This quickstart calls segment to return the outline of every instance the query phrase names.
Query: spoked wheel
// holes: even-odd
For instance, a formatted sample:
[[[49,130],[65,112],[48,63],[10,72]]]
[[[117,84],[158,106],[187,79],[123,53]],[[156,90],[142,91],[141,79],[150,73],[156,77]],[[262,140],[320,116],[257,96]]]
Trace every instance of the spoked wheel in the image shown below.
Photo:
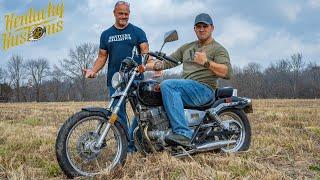
[[[222,151],[228,153],[248,150],[251,140],[251,129],[247,116],[243,111],[236,109],[227,109],[218,114],[221,120],[222,120],[222,124],[230,131],[234,133],[227,135],[222,135],[217,138],[220,140],[234,140],[237,142],[236,143],[228,145],[225,147],[221,148]]]
[[[114,169],[118,165],[123,165],[126,159],[128,144],[124,129],[122,127],[118,122],[111,126],[102,144],[101,148],[96,148],[96,144],[102,132],[106,128],[107,121],[103,115],[97,112],[93,112],[81,111],[68,119],[60,129],[56,142],[56,154],[58,162],[62,170],[68,177],[83,176],[91,176]]]

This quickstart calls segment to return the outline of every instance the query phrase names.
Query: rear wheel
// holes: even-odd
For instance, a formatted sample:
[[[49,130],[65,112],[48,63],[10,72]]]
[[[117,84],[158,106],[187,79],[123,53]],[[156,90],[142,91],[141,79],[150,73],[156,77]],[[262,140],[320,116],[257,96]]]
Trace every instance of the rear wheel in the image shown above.
[[[59,164],[64,173],[69,177],[84,176],[92,176],[102,172],[114,169],[116,166],[124,164],[126,159],[128,144],[127,138],[125,132],[120,123],[116,122],[110,128],[100,149],[95,148],[95,144],[103,130],[105,129],[107,120],[102,113],[96,112],[80,111],[67,120],[63,125],[59,131],[56,142],[56,155]]]
[[[223,135],[218,137],[219,140],[234,140],[237,142],[235,143],[227,146],[220,149],[224,152],[230,153],[231,152],[245,151],[249,148],[251,141],[251,130],[250,123],[249,123],[247,115],[242,110],[236,109],[228,109],[223,111],[218,114],[221,120],[223,125],[228,129],[233,132],[235,132],[230,135]]]

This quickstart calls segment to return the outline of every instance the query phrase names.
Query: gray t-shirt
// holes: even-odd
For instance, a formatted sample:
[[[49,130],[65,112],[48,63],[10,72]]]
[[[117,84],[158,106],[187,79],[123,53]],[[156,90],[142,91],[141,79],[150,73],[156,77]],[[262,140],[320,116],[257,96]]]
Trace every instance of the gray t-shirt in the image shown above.
[[[217,81],[219,77],[214,73],[210,70],[200,65],[193,62],[195,52],[203,51],[206,53],[208,61],[213,61],[217,63],[226,65],[228,67],[228,71],[227,76],[223,79],[229,79],[232,75],[232,67],[231,67],[229,55],[227,51],[224,47],[214,40],[211,43],[203,47],[200,47],[198,41],[191,42],[184,45],[177,50],[172,54],[170,56],[175,59],[183,63],[183,79],[192,79],[210,86],[214,89],[218,88],[217,87]],[[171,68],[177,65],[167,61],[164,61],[164,69]]]

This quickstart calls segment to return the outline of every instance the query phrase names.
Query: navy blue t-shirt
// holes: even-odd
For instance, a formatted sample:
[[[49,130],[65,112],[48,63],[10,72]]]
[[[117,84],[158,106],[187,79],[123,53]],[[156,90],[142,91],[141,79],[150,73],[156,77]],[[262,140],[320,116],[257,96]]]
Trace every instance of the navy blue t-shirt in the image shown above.
[[[107,86],[111,86],[111,81],[113,74],[119,71],[121,63],[126,57],[132,57],[132,51],[135,45],[140,52],[139,47],[140,43],[148,42],[146,36],[145,32],[141,29],[129,23],[127,27],[123,29],[118,29],[114,26],[113,26],[106,30],[101,34],[100,41],[100,49],[106,50],[109,56],[108,63],[107,82]],[[142,62],[137,62],[140,63]]]

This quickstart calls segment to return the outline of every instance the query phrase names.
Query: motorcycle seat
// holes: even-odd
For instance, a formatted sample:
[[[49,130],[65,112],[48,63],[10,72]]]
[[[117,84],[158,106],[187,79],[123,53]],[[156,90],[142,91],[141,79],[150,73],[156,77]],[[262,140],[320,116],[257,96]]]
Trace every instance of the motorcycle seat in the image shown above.
[[[215,99],[217,100],[219,99],[231,97],[233,94],[233,90],[235,90],[231,87],[224,87],[216,89],[215,94]]]
[[[231,87],[223,87],[215,90],[215,92],[213,96],[214,98],[210,101],[203,105],[199,106],[194,106],[184,105],[185,110],[186,109],[190,109],[195,110],[204,111],[212,107],[212,106],[216,100],[223,98],[231,97],[233,93],[233,88]]]

